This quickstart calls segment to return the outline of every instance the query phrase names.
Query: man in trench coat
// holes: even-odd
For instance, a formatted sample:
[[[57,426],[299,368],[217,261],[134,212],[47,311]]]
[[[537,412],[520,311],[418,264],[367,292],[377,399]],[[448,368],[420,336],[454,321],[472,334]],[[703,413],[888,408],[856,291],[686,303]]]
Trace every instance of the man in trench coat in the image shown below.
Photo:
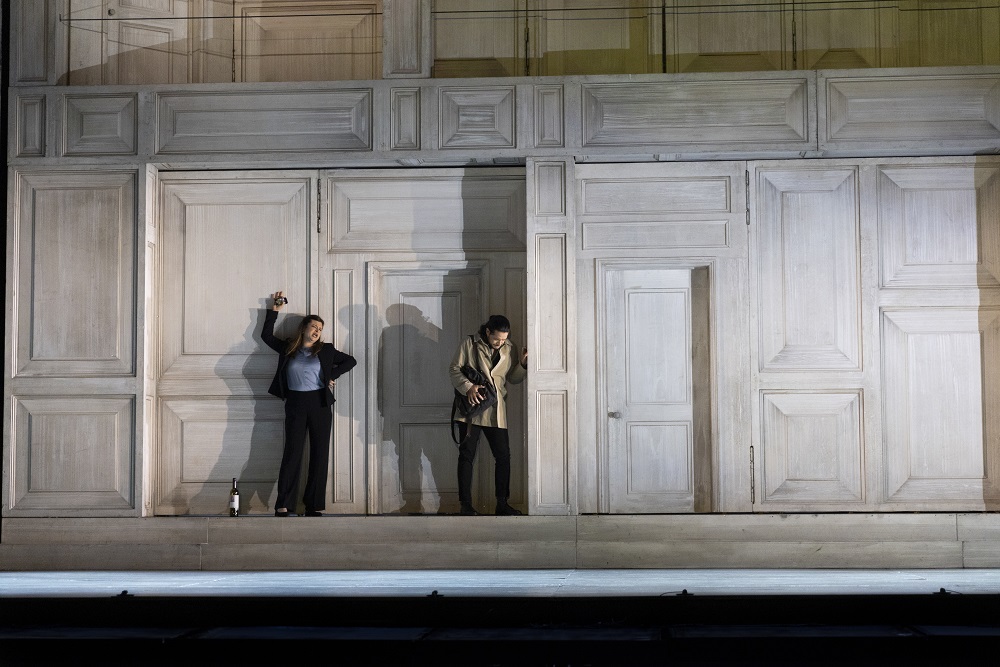
[[[519,511],[508,504],[510,481],[510,453],[505,400],[507,383],[518,384],[526,377],[527,349],[523,347],[517,358],[515,347],[508,339],[511,324],[504,315],[493,315],[480,328],[477,333],[467,336],[458,348],[450,364],[451,381],[456,390],[466,395],[472,404],[479,404],[481,385],[476,385],[466,378],[461,369],[466,365],[476,368],[494,384],[498,399],[497,403],[471,419],[459,416],[459,435],[458,484],[462,515],[479,515],[472,503],[471,492],[474,462],[480,434],[485,434],[495,460],[495,487],[497,502],[495,511],[497,515],[520,515]]]

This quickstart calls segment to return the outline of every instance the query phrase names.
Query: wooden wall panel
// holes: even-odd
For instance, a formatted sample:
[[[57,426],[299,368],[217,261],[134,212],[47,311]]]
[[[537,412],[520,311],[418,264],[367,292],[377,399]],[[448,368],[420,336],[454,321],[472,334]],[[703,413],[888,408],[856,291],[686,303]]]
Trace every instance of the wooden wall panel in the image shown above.
[[[525,206],[523,169],[491,169],[487,173],[470,170],[426,171],[417,176],[413,172],[375,171],[337,175],[324,188],[331,200],[327,252],[354,252],[365,250],[414,251],[471,250],[519,250],[524,248],[524,222]]]
[[[516,135],[515,90],[513,86],[499,87],[459,88],[439,88],[439,147],[444,148],[509,148],[515,146]]]
[[[564,162],[544,163],[538,162],[535,169],[536,180],[535,189],[535,215],[560,216],[565,215],[566,209],[566,194],[565,177],[566,167]]]
[[[772,150],[777,147],[805,150],[812,145],[809,120],[810,74],[795,78],[744,80],[678,81],[667,87],[652,83],[583,83],[582,141],[584,147],[657,145],[684,147],[735,144],[744,145],[767,144]]]
[[[1000,410],[996,373],[1000,340],[1000,308],[979,308],[892,309],[884,311],[882,319],[884,431],[883,442],[885,460],[883,494],[887,505],[906,509],[941,508],[957,505],[970,509],[983,509],[987,493],[996,493],[993,475],[997,455],[997,415]]]
[[[366,499],[361,491],[365,488],[364,471],[365,467],[364,450],[356,445],[358,425],[353,416],[363,411],[363,394],[355,388],[364,385],[359,380],[361,373],[357,372],[340,381],[335,391],[336,400],[331,461],[331,494],[333,503],[350,505],[363,511]],[[352,313],[357,307],[355,295],[359,290],[356,273],[348,269],[334,270],[330,290],[332,298],[332,317],[325,318],[333,335],[331,340],[339,350],[356,354],[364,338],[363,329],[359,331]],[[342,415],[348,418],[338,418]]]
[[[667,71],[680,73],[703,72],[760,71],[791,69],[790,59],[792,10],[791,3],[774,3],[765,11],[754,11],[761,6],[754,0],[739,0],[719,6],[708,3],[703,12],[693,11],[701,3],[688,0],[668,0],[665,4],[667,55]]]
[[[35,85],[51,83],[49,70],[52,63],[55,45],[53,41],[51,28],[54,17],[51,12],[56,9],[52,2],[37,0],[33,2],[18,2],[5,5],[5,9],[9,14],[9,23],[11,44],[10,51],[11,60],[8,64],[12,66],[10,81],[11,85]]]
[[[431,0],[383,0],[384,38],[383,67],[382,78],[426,78],[430,76],[432,63],[431,45]]]
[[[134,493],[136,472],[134,440],[135,401],[133,396],[19,396],[13,397],[13,421],[11,433],[9,508],[15,511],[44,510],[47,514],[85,510],[121,511],[135,507]]]
[[[996,158],[880,160],[873,172],[878,214],[878,279],[881,404],[884,424],[878,444],[884,462],[878,478],[881,507],[892,511],[952,508],[976,510],[996,508],[1000,497],[1000,459],[997,416],[997,259],[1000,248],[1000,182]]]
[[[528,508],[532,514],[565,515],[577,512],[577,481],[576,364],[576,334],[584,330],[572,325],[576,320],[575,292],[576,234],[573,222],[576,198],[573,161],[527,162],[527,185],[530,198],[527,204],[527,277],[526,290],[528,366],[527,391],[527,425]]]
[[[16,244],[10,248],[17,286],[14,367],[15,376],[128,376],[135,372],[136,199],[136,174],[132,171],[67,171],[63,170],[17,174],[18,208]]]
[[[728,247],[730,230],[728,216],[734,206],[731,179],[714,174],[702,176],[693,169],[686,174],[668,173],[666,168],[654,175],[655,169],[647,167],[631,176],[593,173],[580,181],[580,201],[578,214],[581,220],[582,246],[587,250],[663,249],[693,247]]]
[[[494,0],[490,4],[491,11],[476,11],[482,7],[470,6],[468,0],[435,0],[433,24],[433,78],[519,76],[524,75],[523,29],[519,30],[513,18],[522,8],[519,0]]]
[[[224,174],[206,182],[166,182],[161,190],[160,269],[161,336],[159,372],[160,378],[210,376],[241,378],[246,375],[268,377],[273,371],[274,353],[257,341],[267,297],[282,285],[292,304],[278,322],[293,314],[310,312],[310,266],[302,258],[309,245],[310,186],[300,178],[265,180],[228,180]],[[225,285],[224,294],[204,286]]]
[[[82,28],[92,30],[97,26],[104,36],[103,52],[104,58],[104,84],[132,85],[148,83],[181,84],[190,82],[189,68],[192,46],[189,40],[189,1],[163,0],[120,1],[105,10],[112,19],[102,23],[91,23]]]
[[[189,54],[186,36],[186,21],[151,25],[148,20],[123,22],[111,22],[107,44],[109,48],[107,83],[122,85],[154,82],[175,84],[188,82],[187,62]]]
[[[540,76],[624,73],[642,74],[661,71],[660,63],[650,57],[653,49],[659,50],[659,40],[651,44],[654,29],[658,34],[660,21],[659,11],[640,1],[608,3],[601,0],[543,0],[533,4],[539,9],[538,14],[528,13],[527,28],[531,43],[528,47],[532,57],[531,74]]]
[[[900,38],[899,51],[900,65],[917,67],[996,64],[1000,58],[1000,45],[997,40],[1000,33],[1000,13],[996,4],[988,0],[972,0],[960,2],[945,0],[909,0],[901,4],[898,17]]]
[[[862,395],[860,391],[837,393],[797,393],[766,391],[761,393],[763,416],[759,453],[763,475],[760,488],[762,508],[772,511],[780,506],[805,505],[815,509],[829,502],[841,507],[846,503],[861,503],[865,501],[864,443],[861,422]]]
[[[758,170],[758,208],[755,253],[759,294],[758,336],[760,343],[760,370],[857,370],[861,367],[859,246],[860,236],[858,176],[856,169],[799,169],[784,171]]]
[[[811,3],[795,3],[795,17],[797,52],[793,54],[798,69],[841,69],[892,66],[896,64],[896,49],[895,14],[894,9],[879,9],[876,3],[865,4],[846,2],[823,3],[822,9]]]
[[[855,153],[882,155],[901,150],[936,153],[951,151],[961,154],[977,148],[995,147],[1000,139],[1000,75],[992,73],[983,74],[951,70],[952,73],[917,74],[909,70],[887,70],[877,74],[867,73],[861,76],[849,74],[823,73],[819,74],[819,146],[829,152],[851,151]]]
[[[208,94],[176,93],[157,94],[155,104],[159,122],[156,149],[157,154],[199,154],[223,152],[245,154],[273,151],[369,151],[372,147],[370,89],[341,89],[334,91],[316,91],[306,95],[275,90],[255,93],[231,92],[213,92]]]
[[[15,156],[20,157],[44,157],[46,150],[46,127],[47,123],[46,104],[46,97],[42,95],[19,95],[16,99],[16,116],[14,121],[16,125],[16,141]]]
[[[258,0],[235,0],[233,13],[237,16],[235,46],[236,80],[250,82],[373,80],[382,77],[382,6],[380,2],[360,0],[295,0],[291,2],[262,2]]]
[[[867,398],[877,394],[876,340],[870,313],[875,304],[873,250],[875,241],[870,172],[856,161],[846,161],[755,163],[753,173],[754,189],[750,213],[751,373],[755,407],[752,417],[754,509],[761,511],[856,511],[877,502],[871,484],[878,462],[871,452],[878,412]]]
[[[63,98],[64,120],[64,145],[62,150],[64,156],[99,155],[135,155],[137,146],[138,106],[135,94],[120,96],[86,96],[68,95]]]
[[[420,88],[415,88],[391,88],[390,150],[417,150],[421,149]]]
[[[539,341],[539,348],[536,354],[536,368],[540,371],[566,372],[568,370],[567,341],[570,324],[567,318],[566,287],[565,279],[567,260],[566,238],[562,235],[546,235],[537,235],[535,255],[539,264],[545,267],[545,271],[539,276],[534,319],[539,331],[543,333]]]
[[[284,411],[282,402],[271,398],[214,398],[204,397],[182,398],[164,397],[158,404],[159,421],[153,512],[159,514],[227,514],[228,492],[233,477],[239,479],[242,512],[246,514],[268,511],[272,504],[282,452],[284,425]]]
[[[881,288],[997,287],[1000,283],[1000,167],[992,163],[980,164],[968,163],[950,164],[939,162],[934,164],[887,166],[879,167],[878,184]]]
[[[547,147],[561,147],[565,145],[566,127],[565,129],[564,94],[562,85],[535,85],[534,90],[534,114],[533,118],[534,130],[534,144],[536,148]]]
[[[540,391],[535,394],[537,402],[535,409],[536,420],[532,428],[538,439],[546,444],[545,448],[536,450],[536,460],[532,462],[536,478],[531,490],[534,495],[532,506],[534,512],[541,514],[567,514],[572,502],[569,477],[572,458],[570,451],[567,393],[558,391]]]

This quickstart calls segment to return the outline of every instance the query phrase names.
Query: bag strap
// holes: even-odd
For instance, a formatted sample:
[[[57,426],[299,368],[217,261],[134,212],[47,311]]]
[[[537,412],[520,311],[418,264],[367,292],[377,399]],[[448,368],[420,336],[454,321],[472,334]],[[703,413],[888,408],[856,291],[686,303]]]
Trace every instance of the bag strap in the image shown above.
[[[490,384],[493,388],[494,393],[499,394],[495,385],[491,372],[482,373],[482,369],[477,368],[479,371]],[[473,345],[473,352],[475,355],[475,347],[476,341],[474,335],[470,334],[469,336],[472,341]],[[474,357],[475,366],[478,366],[478,359]]]

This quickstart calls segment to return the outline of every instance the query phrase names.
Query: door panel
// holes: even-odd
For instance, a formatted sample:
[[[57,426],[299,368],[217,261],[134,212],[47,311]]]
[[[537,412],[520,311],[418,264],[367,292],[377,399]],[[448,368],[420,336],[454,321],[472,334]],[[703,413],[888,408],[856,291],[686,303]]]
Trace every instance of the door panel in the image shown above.
[[[708,377],[706,346],[693,344],[695,335],[707,332],[708,310],[705,303],[705,290],[693,290],[691,269],[615,266],[606,268],[602,282],[605,323],[603,371],[607,380],[606,391],[610,505],[611,513],[693,511],[710,500],[696,497],[696,487],[705,483],[701,476],[711,468],[701,465],[710,455],[710,443],[703,435],[699,418],[704,413],[695,406],[695,383]]]
[[[749,432],[745,423],[749,413],[748,286],[745,162],[653,164],[578,164],[573,169],[577,235],[573,263],[576,306],[571,333],[576,365],[572,385],[579,416],[574,442],[579,484],[575,491],[581,512],[624,513],[747,511],[751,508]],[[554,272],[552,263],[536,264],[539,274]],[[557,285],[552,275],[544,275],[544,281]]]
[[[271,506],[283,442],[283,411],[280,402],[266,394],[277,361],[276,356],[259,338],[269,295],[280,288],[289,295],[290,303],[278,320],[277,336],[287,336],[302,315],[312,311],[310,221],[314,219],[312,178],[307,173],[243,174],[210,174],[166,175],[161,179],[157,277],[159,313],[157,378],[158,434],[154,458],[157,478],[154,496],[155,514],[218,514],[226,511],[231,478],[240,479],[242,510],[253,513],[265,511]]]
[[[483,318],[480,312],[485,301],[483,263],[472,266],[428,266],[398,269],[384,265],[373,268],[373,280],[377,285],[374,305],[384,318],[379,345],[379,411],[381,419],[380,476],[381,512],[422,513],[453,512],[458,510],[456,469],[457,453],[448,431],[453,394],[448,373],[450,361],[464,335],[475,331]]]
[[[187,0],[146,0],[140,3],[123,0],[106,0],[107,9],[103,14],[113,16],[114,20],[103,22],[107,32],[106,47],[105,84],[147,84],[151,83],[176,84],[189,82],[189,62],[191,51],[188,32],[189,4]]]

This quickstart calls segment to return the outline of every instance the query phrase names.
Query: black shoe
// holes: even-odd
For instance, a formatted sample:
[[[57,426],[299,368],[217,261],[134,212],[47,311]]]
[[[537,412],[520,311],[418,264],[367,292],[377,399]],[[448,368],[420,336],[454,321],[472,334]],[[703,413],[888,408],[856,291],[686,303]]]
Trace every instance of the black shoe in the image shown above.
[[[304,514],[304,516],[309,517],[322,517],[323,513],[320,511],[307,510]]]
[[[499,516],[517,516],[522,515],[522,512],[512,507],[505,501],[498,501],[497,504],[495,514]]]
[[[281,511],[275,510],[274,515],[277,517],[293,517],[298,516],[294,513],[292,513],[287,510]]]
[[[459,514],[463,516],[478,516],[481,514],[470,504],[462,503]]]

